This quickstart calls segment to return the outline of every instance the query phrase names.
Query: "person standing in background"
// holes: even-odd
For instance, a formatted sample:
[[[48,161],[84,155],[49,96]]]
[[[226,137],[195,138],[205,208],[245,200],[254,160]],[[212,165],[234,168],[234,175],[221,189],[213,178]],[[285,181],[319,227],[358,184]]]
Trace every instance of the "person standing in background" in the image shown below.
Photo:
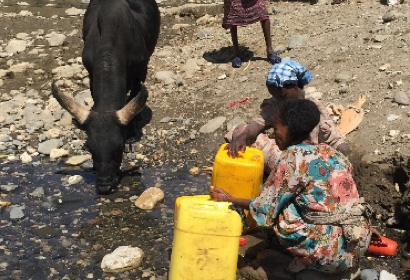
[[[232,67],[239,68],[242,64],[242,60],[240,56],[237,29],[238,26],[243,26],[260,21],[263,32],[266,45],[267,58],[272,64],[279,63],[282,59],[272,50],[272,43],[270,31],[270,21],[266,6],[265,0],[248,0],[244,1],[240,0],[224,0],[224,14],[222,26],[226,29],[230,29],[234,50],[235,57],[232,62]]]

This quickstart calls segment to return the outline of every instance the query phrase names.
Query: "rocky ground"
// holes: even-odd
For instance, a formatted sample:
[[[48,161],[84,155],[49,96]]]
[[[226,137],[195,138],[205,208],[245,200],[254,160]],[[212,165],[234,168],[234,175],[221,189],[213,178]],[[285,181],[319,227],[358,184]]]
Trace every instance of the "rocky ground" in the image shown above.
[[[82,42],[81,38],[82,16],[86,5],[74,1],[23,1],[16,5],[15,1],[0,0],[0,105],[0,129],[1,215],[0,226],[6,233],[0,237],[0,247],[5,257],[0,259],[0,279],[31,279],[120,279],[138,278],[165,279],[168,267],[168,257],[172,236],[172,208],[175,197],[185,193],[205,193],[209,180],[204,173],[205,166],[210,166],[226,131],[237,123],[250,121],[262,100],[268,96],[265,86],[265,78],[270,65],[266,59],[263,37],[259,24],[239,28],[239,40],[247,60],[240,69],[231,68],[232,53],[229,33],[221,27],[222,4],[203,4],[161,1],[160,6],[162,18],[161,33],[157,48],[151,60],[146,84],[150,93],[148,104],[153,113],[152,121],[144,128],[143,140],[124,155],[124,169],[129,171],[115,197],[95,197],[93,186],[94,174],[87,171],[91,165],[83,146],[86,135],[72,124],[71,118],[50,95],[50,82],[54,79],[62,90],[73,94],[76,100],[89,107],[93,105],[88,88],[88,75],[81,63]],[[409,156],[410,130],[409,96],[410,92],[410,7],[407,2],[394,7],[367,0],[354,0],[340,5],[330,5],[324,1],[314,4],[303,2],[268,2],[274,47],[281,57],[295,59],[307,66],[314,75],[307,93],[329,104],[347,106],[364,93],[367,98],[363,123],[347,136],[352,148],[350,158],[354,164],[359,191],[374,208],[374,223],[389,236],[406,244],[410,210]],[[146,249],[146,260],[141,269],[116,275],[102,273],[99,264],[103,255],[124,243]],[[145,187],[155,185],[160,180],[166,196],[164,203],[147,215],[129,202],[132,195],[139,195]],[[388,270],[401,279],[408,279],[409,262],[398,257],[393,259],[366,258],[361,266]],[[67,168],[65,160],[72,155],[85,155],[81,168]],[[228,108],[227,104],[249,97],[248,103]],[[188,174],[193,167],[198,167],[199,175]],[[256,277],[248,268],[244,276]]]

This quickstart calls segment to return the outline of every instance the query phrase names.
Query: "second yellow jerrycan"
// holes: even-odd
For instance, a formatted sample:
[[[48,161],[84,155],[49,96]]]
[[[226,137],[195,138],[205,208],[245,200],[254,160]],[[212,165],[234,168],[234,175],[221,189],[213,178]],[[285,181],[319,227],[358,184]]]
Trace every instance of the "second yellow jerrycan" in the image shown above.
[[[263,183],[264,161],[263,152],[260,150],[253,147],[246,147],[245,153],[239,152],[238,156],[234,158],[230,157],[227,150],[224,149],[228,144],[224,144],[220,146],[215,158],[212,175],[212,185],[223,189],[233,196],[241,198],[252,198],[257,197],[260,193],[261,187]],[[255,225],[254,220],[250,217],[249,213],[247,213],[249,225],[252,229]]]

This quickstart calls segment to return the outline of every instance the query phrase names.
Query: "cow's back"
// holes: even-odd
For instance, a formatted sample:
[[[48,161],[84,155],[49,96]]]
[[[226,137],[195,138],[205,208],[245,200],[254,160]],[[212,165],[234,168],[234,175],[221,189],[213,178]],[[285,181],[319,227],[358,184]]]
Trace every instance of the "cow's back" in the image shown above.
[[[130,8],[132,14],[137,21],[140,25],[142,29],[144,38],[146,42],[148,50],[152,53],[155,47],[158,38],[160,26],[160,16],[157,4],[155,0],[91,0],[86,11],[83,24],[83,40],[87,40],[86,39],[89,33],[94,20],[97,20],[99,10],[103,1],[120,2],[126,2]]]

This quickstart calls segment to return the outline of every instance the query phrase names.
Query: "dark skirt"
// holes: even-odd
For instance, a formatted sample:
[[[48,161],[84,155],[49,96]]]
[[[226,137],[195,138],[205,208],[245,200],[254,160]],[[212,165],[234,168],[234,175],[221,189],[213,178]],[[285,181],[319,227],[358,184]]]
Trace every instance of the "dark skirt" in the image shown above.
[[[254,23],[260,21],[269,19],[269,17],[266,6],[265,0],[224,0],[224,16],[222,25],[224,29],[230,28],[234,26],[242,26]]]

